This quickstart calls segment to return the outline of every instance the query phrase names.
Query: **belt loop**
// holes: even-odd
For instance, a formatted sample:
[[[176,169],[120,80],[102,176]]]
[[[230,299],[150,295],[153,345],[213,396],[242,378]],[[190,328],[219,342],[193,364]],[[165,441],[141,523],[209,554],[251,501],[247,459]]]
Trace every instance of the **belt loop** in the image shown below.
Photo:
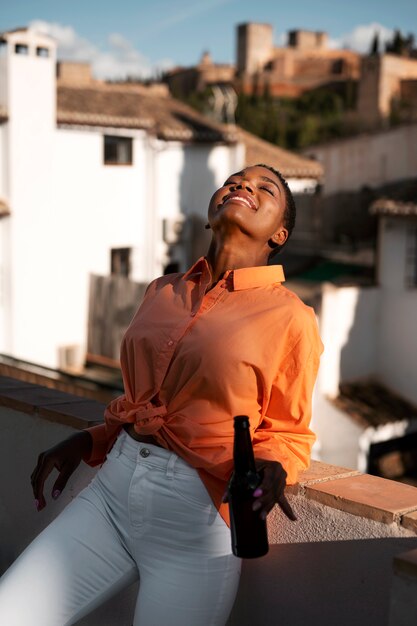
[[[119,435],[118,447],[116,452],[116,456],[119,457],[120,456],[122,452],[123,446],[126,440],[126,432],[123,430],[121,434],[122,435]]]
[[[167,478],[172,479],[174,475],[174,468],[177,458],[178,458],[176,454],[172,453],[169,458],[166,469],[166,474]]]

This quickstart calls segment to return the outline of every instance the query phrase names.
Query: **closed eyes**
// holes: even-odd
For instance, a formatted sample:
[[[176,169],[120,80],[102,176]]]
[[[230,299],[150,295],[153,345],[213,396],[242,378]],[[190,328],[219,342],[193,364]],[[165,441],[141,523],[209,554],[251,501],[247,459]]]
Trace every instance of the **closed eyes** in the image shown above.
[[[258,187],[260,188],[259,189],[267,191],[270,195],[275,196],[274,190],[272,188],[262,185]],[[227,186],[231,186],[238,185],[241,183],[234,181],[226,181],[223,186],[225,187]]]
[[[265,186],[261,186],[260,189],[267,191],[270,195],[275,196],[274,191],[270,188]]]

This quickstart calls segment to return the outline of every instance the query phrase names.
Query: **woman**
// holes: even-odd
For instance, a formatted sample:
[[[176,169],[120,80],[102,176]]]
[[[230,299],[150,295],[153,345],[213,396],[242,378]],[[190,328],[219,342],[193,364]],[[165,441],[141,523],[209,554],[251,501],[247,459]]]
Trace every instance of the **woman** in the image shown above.
[[[5,575],[0,590],[0,622],[9,625],[54,626],[72,624],[124,586],[139,578],[140,585],[133,625],[150,626],[174,625],[197,626],[225,624],[233,604],[239,581],[240,561],[231,554],[226,487],[232,468],[233,415],[249,414],[256,461],[265,468],[263,482],[254,493],[253,507],[264,518],[276,503],[291,520],[296,518],[284,494],[285,485],[296,481],[298,470],[306,468],[314,436],[309,429],[312,393],[321,347],[313,311],[280,284],[284,279],[282,267],[266,263],[286,242],[294,226],[295,208],[290,190],[280,173],[266,165],[255,165],[231,176],[212,196],[207,215],[213,238],[207,256],[201,259],[185,274],[169,274],[152,282],[122,341],[121,358],[125,394],[111,402],[105,410],[105,424],[80,432],[41,455],[31,478],[38,511],[46,505],[43,484],[54,467],[60,471],[51,494],[56,499],[82,458],[91,465],[103,464],[92,482],[25,551]]]

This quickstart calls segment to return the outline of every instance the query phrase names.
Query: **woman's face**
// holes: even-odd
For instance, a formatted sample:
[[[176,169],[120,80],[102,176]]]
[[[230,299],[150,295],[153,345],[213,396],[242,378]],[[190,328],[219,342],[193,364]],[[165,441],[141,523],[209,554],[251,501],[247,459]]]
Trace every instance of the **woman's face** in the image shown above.
[[[209,203],[208,216],[210,225],[214,233],[221,231],[233,224],[250,237],[257,240],[262,244],[266,244],[271,238],[275,243],[283,245],[288,236],[288,232],[283,225],[283,221],[286,199],[284,190],[280,180],[273,172],[266,168],[258,166],[252,166],[229,177],[221,188],[214,193]]]

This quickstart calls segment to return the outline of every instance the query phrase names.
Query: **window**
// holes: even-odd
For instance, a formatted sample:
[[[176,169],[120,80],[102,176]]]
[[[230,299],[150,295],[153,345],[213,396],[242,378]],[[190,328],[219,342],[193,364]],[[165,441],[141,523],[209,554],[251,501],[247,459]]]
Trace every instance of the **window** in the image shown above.
[[[131,248],[119,248],[117,249],[111,249],[111,274],[116,275],[123,276],[128,278],[130,276],[131,264]]]
[[[128,165],[132,165],[132,138],[115,136],[104,135],[104,164],[119,165],[123,164]]]
[[[345,69],[345,63],[343,59],[336,59],[332,64],[332,74],[334,74],[338,75],[343,74],[343,73]]]
[[[405,280],[407,288],[417,288],[417,226],[414,227],[407,229],[406,259],[406,267]]]
[[[27,55],[29,54],[29,49],[28,45],[22,44],[15,44],[15,52],[16,54]]]
[[[49,49],[44,47],[37,47],[36,50],[36,54],[37,56],[46,58],[49,57]]]

